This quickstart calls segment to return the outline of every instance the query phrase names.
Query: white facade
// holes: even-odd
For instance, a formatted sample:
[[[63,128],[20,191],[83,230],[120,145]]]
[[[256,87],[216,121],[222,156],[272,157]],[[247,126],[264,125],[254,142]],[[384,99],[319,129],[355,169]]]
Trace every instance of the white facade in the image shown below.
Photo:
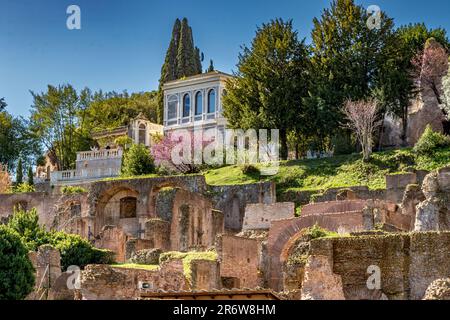
[[[72,183],[77,183],[104,178],[113,177],[120,175],[122,157],[123,153],[122,149],[118,148],[119,149],[107,149],[79,152],[77,153],[76,170],[57,171],[51,172],[50,177],[51,183],[55,185],[62,184],[66,185]]]
[[[222,98],[225,93],[225,83],[233,76],[217,71],[211,72],[169,82],[163,85],[164,95],[164,132],[180,129],[193,129],[194,127],[209,128],[225,128],[227,123],[226,119],[222,115]]]

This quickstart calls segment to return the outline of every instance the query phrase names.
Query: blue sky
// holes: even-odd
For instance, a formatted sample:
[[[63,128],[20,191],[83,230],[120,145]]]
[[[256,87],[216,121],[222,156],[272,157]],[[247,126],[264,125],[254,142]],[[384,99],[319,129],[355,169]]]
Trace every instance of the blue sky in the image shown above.
[[[312,26],[313,17],[319,16],[323,8],[329,6],[330,0],[280,0],[276,1],[256,0],[233,0],[221,1],[187,0],[0,0],[0,97],[5,97],[9,111],[14,114],[27,116],[32,100],[29,90],[37,92],[45,91],[47,84],[71,83],[79,90],[86,86],[94,90],[98,89],[133,92],[157,89],[160,70],[169,41],[174,20],[178,17],[187,17],[193,29],[196,44],[205,54],[204,69],[211,57],[214,61],[216,69],[227,72],[234,71],[241,45],[250,43],[258,25],[276,17],[294,20],[294,24],[300,35],[308,39]],[[396,25],[412,22],[423,22],[432,27],[443,27],[450,31],[450,0],[368,0],[356,0],[366,7],[373,4],[377,5],[395,19]],[[66,8],[73,3],[81,7],[82,30],[67,30],[66,25]]]

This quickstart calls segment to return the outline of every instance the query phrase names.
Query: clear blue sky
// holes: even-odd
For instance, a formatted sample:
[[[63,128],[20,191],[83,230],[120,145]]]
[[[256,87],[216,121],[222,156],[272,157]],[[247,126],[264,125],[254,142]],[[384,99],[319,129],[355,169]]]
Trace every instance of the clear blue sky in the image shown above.
[[[227,72],[234,71],[241,45],[251,43],[257,25],[279,16],[286,19],[292,18],[301,36],[308,38],[311,30],[313,17],[319,16],[323,8],[329,6],[330,0],[280,0],[276,1],[256,0],[236,0],[218,1],[196,0],[6,0],[0,0],[0,97],[5,97],[9,111],[14,114],[27,116],[32,101],[29,89],[38,92],[45,91],[47,84],[71,83],[79,90],[86,86],[94,90],[98,89],[133,92],[157,89],[160,70],[169,41],[174,20],[178,17],[187,17],[193,29],[196,44],[205,54],[204,69],[211,57],[214,61],[216,69]],[[367,6],[375,3],[395,19],[396,25],[412,22],[425,22],[428,26],[445,28],[450,31],[450,0],[357,0],[357,3]],[[69,31],[66,27],[66,8],[71,4],[79,5],[81,9],[82,29]]]

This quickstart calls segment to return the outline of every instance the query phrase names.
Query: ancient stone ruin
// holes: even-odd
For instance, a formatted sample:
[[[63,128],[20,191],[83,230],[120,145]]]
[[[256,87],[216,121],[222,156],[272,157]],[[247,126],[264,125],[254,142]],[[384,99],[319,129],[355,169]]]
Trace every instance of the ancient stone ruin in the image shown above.
[[[35,291],[28,299],[134,299],[154,297],[163,298],[167,292],[180,292],[180,296],[188,296],[204,290],[208,292],[246,290],[259,297],[263,290],[271,290],[278,298],[295,299],[438,299],[447,297],[447,279],[450,275],[450,168],[432,172],[416,172],[386,177],[386,190],[371,190],[361,187],[331,189],[307,202],[277,202],[275,183],[261,183],[239,186],[208,186],[203,176],[184,176],[101,181],[84,184],[86,192],[72,195],[63,195],[59,191],[0,195],[0,216],[5,220],[17,205],[37,209],[41,223],[47,227],[81,235],[97,247],[113,251],[117,265],[89,265],[79,272],[79,288],[67,286],[74,273],[61,271],[59,251],[46,245],[30,255],[36,270],[37,282]],[[371,275],[380,271],[380,284],[370,285]],[[306,193],[297,195],[298,199],[308,198]]]

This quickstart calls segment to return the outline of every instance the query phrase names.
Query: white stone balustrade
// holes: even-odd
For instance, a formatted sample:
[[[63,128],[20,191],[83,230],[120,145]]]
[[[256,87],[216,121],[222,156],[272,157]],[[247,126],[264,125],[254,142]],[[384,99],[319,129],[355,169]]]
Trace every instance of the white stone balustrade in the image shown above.
[[[51,182],[53,183],[73,181],[95,179],[104,178],[118,176],[120,172],[120,168],[87,168],[85,169],[72,170],[62,171],[56,171],[51,173]]]
[[[121,158],[123,153],[123,149],[103,149],[105,150],[90,151],[78,152],[77,155],[77,161],[84,161],[93,160],[108,159]]]

